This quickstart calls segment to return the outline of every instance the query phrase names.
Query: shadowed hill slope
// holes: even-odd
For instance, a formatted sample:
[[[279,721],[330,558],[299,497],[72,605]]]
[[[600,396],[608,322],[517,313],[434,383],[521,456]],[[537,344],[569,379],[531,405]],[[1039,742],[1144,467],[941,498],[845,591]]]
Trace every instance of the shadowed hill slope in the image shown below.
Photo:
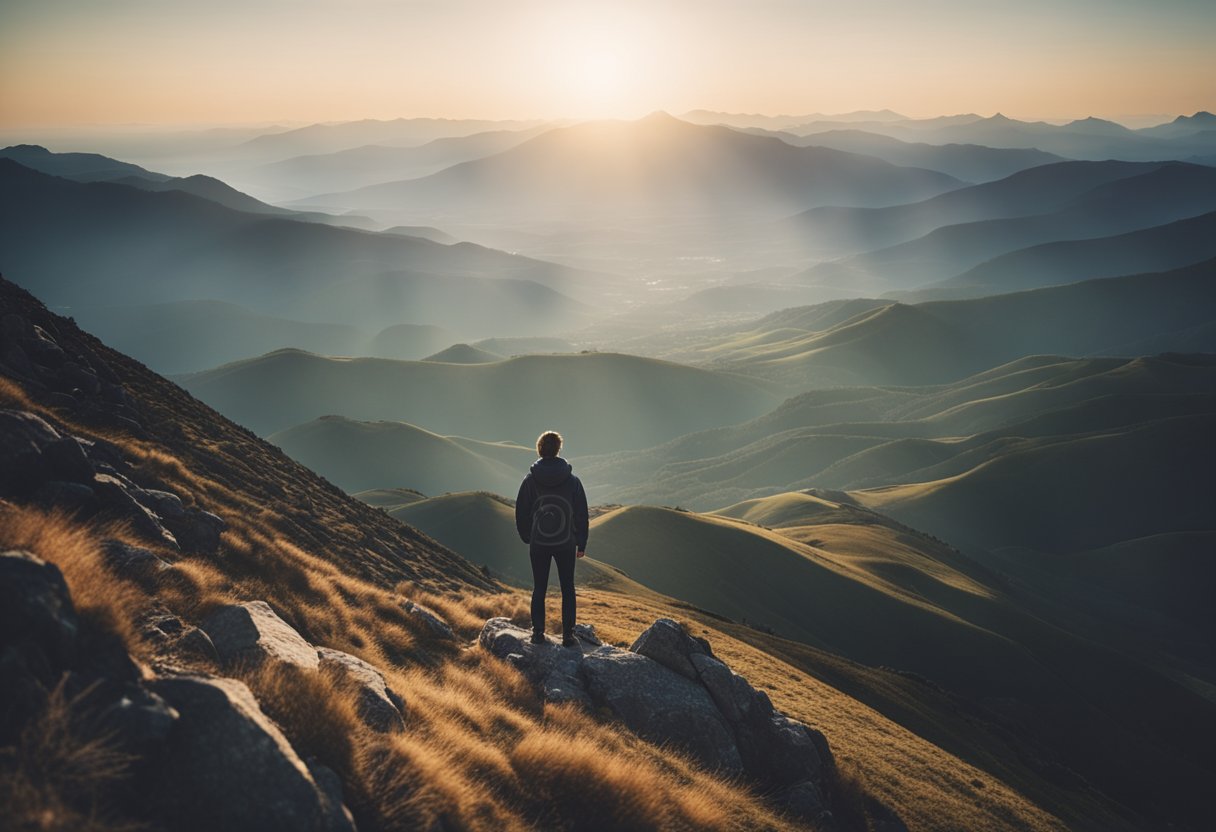
[[[153,193],[113,183],[78,183],[38,173],[9,160],[0,160],[0,243],[5,252],[7,270],[52,304],[135,304],[196,299],[201,285],[214,300],[234,302],[268,314],[379,327],[406,322],[450,324],[479,335],[504,334],[493,322],[512,321],[528,334],[550,331],[558,314],[563,327],[574,326],[587,310],[550,286],[578,283],[585,273],[464,243],[451,246],[390,234],[377,234],[231,210],[213,202],[176,191]],[[323,292],[340,291],[341,305],[323,306],[334,301]]]
[[[811,209],[779,224],[783,232],[800,234],[808,248],[841,254],[883,248],[918,238],[940,227],[961,223],[1044,214],[1060,210],[1096,187],[1158,169],[1162,163],[1109,162],[1063,162],[1027,169],[997,181],[958,189],[919,202],[879,208],[854,208],[824,207]]]
[[[714,348],[712,366],[779,380],[792,390],[818,386],[870,384],[931,384],[948,382],[1030,354],[1102,355],[1144,339],[1160,339],[1167,350],[1193,348],[1197,330],[1207,332],[1216,306],[1214,259],[1170,271],[1084,281],[1067,285],[966,300],[899,304],[870,309],[827,329],[806,331],[775,339],[762,339],[767,322],[763,319],[749,332],[722,339]],[[792,310],[772,320],[784,330],[797,325]],[[819,325],[820,307],[808,308],[812,328]],[[1216,343],[1199,345],[1205,351],[1216,349]],[[1170,344],[1170,336],[1177,336],[1178,345]]]
[[[1148,359],[1068,359],[1037,355],[944,386],[923,388],[847,388],[809,392],[793,398],[766,415],[741,424],[694,433],[647,450],[596,456],[582,462],[594,499],[636,503],[673,502],[703,510],[780,491],[813,487],[841,489],[916,482],[954,476],[1021,448],[1044,448],[1098,434],[1211,413],[1216,380],[1216,365],[1201,357],[1165,356]],[[1144,454],[1129,458],[1126,477],[1094,479],[1095,494],[1120,485],[1135,489],[1137,466],[1150,463]],[[1034,491],[1033,482],[1023,479],[1021,487]]]
[[[1082,241],[1151,229],[1127,244],[1089,242],[1071,262],[1073,273],[1064,268],[1047,269],[1036,263],[1034,282],[1002,285],[1000,281],[990,281],[987,288],[993,292],[1182,266],[1216,254],[1211,244],[1211,221],[1191,220],[1216,209],[1216,169],[1173,162],[1153,170],[1099,185],[1054,212],[946,225],[912,241],[811,267],[794,278],[810,284],[848,286],[855,292],[873,292],[888,289],[904,289],[947,280],[982,263],[1021,249],[1064,241]],[[1161,253],[1174,251],[1173,258],[1162,258]],[[1142,251],[1140,258],[1127,256]]]
[[[531,449],[518,445],[481,442],[460,437],[441,436],[403,422],[357,422],[338,416],[328,416],[269,435],[268,440],[284,450],[290,456],[350,493],[378,488],[408,486],[428,494],[456,491],[485,490],[512,496],[536,455]]]
[[[399,324],[377,332],[353,325],[301,321],[262,314],[236,304],[202,300],[138,305],[76,307],[74,317],[89,331],[107,333],[107,342],[159,372],[169,374],[196,372],[281,349],[293,347],[325,355],[344,355],[416,360],[456,340],[454,332],[427,324]]]
[[[652,445],[693,429],[748,419],[772,407],[780,399],[763,383],[741,377],[631,356],[603,353],[525,356],[491,364],[467,365],[363,359],[331,359],[295,351],[283,351],[186,377],[182,383],[193,393],[256,432],[268,433],[335,412],[353,419],[408,421],[428,430],[496,441],[507,440],[530,446],[544,426],[566,425],[570,451],[578,454]]]
[[[1161,271],[1179,268],[1206,261],[1202,266],[1216,280],[1216,213],[1210,212],[1203,215],[1155,227],[1092,240],[1073,240],[1042,244],[1006,254],[974,267],[963,273],[923,290],[924,295],[961,297],[1008,292],[1126,274],[1132,271]]]

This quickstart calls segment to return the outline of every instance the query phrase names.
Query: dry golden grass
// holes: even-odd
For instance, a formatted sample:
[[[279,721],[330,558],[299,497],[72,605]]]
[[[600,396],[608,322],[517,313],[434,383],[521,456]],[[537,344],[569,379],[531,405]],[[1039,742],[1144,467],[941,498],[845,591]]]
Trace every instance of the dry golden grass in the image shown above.
[[[161,572],[150,590],[112,574],[102,559],[99,541],[112,536],[140,545],[121,525],[84,522],[59,514],[5,504],[0,507],[0,545],[28,550],[60,566],[88,629],[121,638],[136,657],[151,655],[132,623],[153,602],[189,621],[198,621],[219,604],[262,598],[313,643],[347,650],[384,670],[388,683],[407,700],[407,730],[400,736],[373,735],[357,718],[354,692],[330,675],[271,665],[235,669],[302,756],[313,757],[338,772],[361,830],[425,828],[440,818],[457,828],[496,830],[537,828],[736,829],[782,829],[790,826],[746,789],[713,777],[674,753],[647,745],[618,728],[570,708],[545,708],[520,673],[474,648],[464,649],[436,639],[420,621],[402,611],[407,597],[444,616],[463,640],[472,641],[487,618],[499,615],[526,622],[527,600],[522,593],[440,593],[404,580],[391,591],[349,574],[284,537],[275,527],[272,514],[226,514],[230,524],[219,557],[202,557],[157,550],[175,568]],[[168,454],[156,454],[157,477],[182,492],[182,470]],[[47,745],[58,743],[48,722],[30,727]],[[52,800],[21,797],[23,816]],[[204,480],[192,482],[210,508],[213,490]],[[30,791],[24,780],[9,778],[7,789]],[[103,805],[85,795],[87,806]]]
[[[47,705],[24,729],[11,751],[7,749],[0,770],[0,827],[39,832],[136,832],[143,826],[122,819],[109,806],[114,788],[126,777],[132,758],[117,749],[112,737],[97,729],[82,702],[84,694],[69,699],[61,683],[51,691]]]
[[[18,506],[0,500],[0,549],[27,551],[57,566],[62,572],[82,625],[81,630],[101,638],[117,638],[131,651],[138,653],[140,645],[134,635],[133,617],[144,603],[141,591],[132,583],[119,578],[106,566],[100,546],[101,539],[110,538],[131,541],[132,537],[125,525],[109,523],[92,528],[78,523],[65,513]]]

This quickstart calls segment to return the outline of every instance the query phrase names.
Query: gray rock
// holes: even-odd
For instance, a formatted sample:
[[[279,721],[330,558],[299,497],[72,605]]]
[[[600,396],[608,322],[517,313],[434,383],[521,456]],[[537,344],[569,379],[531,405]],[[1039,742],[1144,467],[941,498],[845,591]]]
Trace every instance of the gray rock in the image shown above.
[[[602,646],[603,642],[598,636],[593,625],[582,623],[577,623],[573,629],[573,633],[582,643],[594,646]]]
[[[49,443],[43,449],[43,455],[47,463],[50,475],[55,479],[81,483],[87,483],[91,481],[94,471],[81,445],[74,437],[67,436]]]
[[[183,676],[154,680],[147,685],[180,714],[167,741],[163,760],[155,775],[158,787],[154,791],[167,825],[175,829],[239,832],[320,832],[335,828],[329,825],[328,801],[307,768],[278,728],[263,714],[248,687],[236,680]]]
[[[179,655],[201,659],[218,664],[220,663],[220,657],[210,637],[202,629],[195,627],[189,627],[172,643],[172,650]]]
[[[693,654],[711,654],[707,644],[688,635],[678,623],[671,619],[662,618],[655,621],[647,630],[642,633],[630,648],[631,651],[647,657],[691,680],[697,680],[697,673],[690,659]]]
[[[181,546],[186,551],[199,554],[214,554],[220,547],[222,532],[227,529],[227,523],[220,517],[210,512],[191,507],[165,517],[165,525],[171,530]]]
[[[834,764],[824,735],[774,710],[769,697],[713,655],[708,643],[687,633],[672,619],[660,619],[643,633],[628,652],[609,646],[590,647],[590,638],[584,637],[583,650],[563,649],[552,643],[531,645],[529,631],[502,617],[488,620],[478,639],[483,648],[521,670],[547,701],[589,704],[607,709],[638,735],[657,743],[667,743],[685,750],[710,769],[741,775],[771,793],[794,815],[823,824],[828,816],[822,790],[825,772]]]
[[[742,722],[753,698],[754,692],[750,685],[740,676],[729,669],[725,664],[715,657],[702,654],[695,654],[689,657],[699,680],[727,720],[734,723]]]
[[[509,619],[500,617],[488,620],[479,636],[479,644],[492,654],[509,662],[523,673],[541,692],[548,701],[577,701],[590,705],[590,698],[585,691],[579,672],[583,656],[580,651],[563,648],[547,640],[545,644],[535,645],[530,642],[531,632],[511,623]]]
[[[343,802],[343,792],[341,780],[335,771],[311,758],[306,760],[307,767],[317,785],[322,797],[325,816],[325,828],[331,832],[357,832],[353,816]]]
[[[778,793],[776,802],[788,813],[798,819],[818,822],[816,828],[824,829],[825,814],[830,816],[822,792],[816,784],[808,780],[799,782],[782,790]]]
[[[14,653],[12,658],[17,659],[43,684],[54,684],[62,671],[74,664],[79,624],[66,583],[58,567],[24,551],[7,551],[0,554],[0,644]]]
[[[304,669],[315,670],[319,665],[318,652],[262,600],[220,607],[203,621],[201,627],[211,639],[223,664],[230,665],[235,662],[259,663],[265,661],[285,662]]]
[[[95,395],[100,392],[101,384],[95,373],[88,368],[82,367],[74,361],[65,361],[59,371],[59,376],[65,384],[76,388],[89,395]]]
[[[653,742],[670,743],[690,753],[709,769],[741,774],[743,764],[729,726],[704,687],[676,673],[646,656],[609,647],[599,647],[584,657],[581,667],[586,689],[596,704],[607,707],[638,735]]]
[[[135,495],[142,505],[154,512],[163,520],[176,519],[181,517],[186,513],[181,500],[177,495],[167,491],[152,489],[144,489]]]
[[[117,539],[108,539],[102,542],[102,553],[107,566],[118,575],[134,580],[145,586],[152,586],[160,573],[174,567],[149,549],[131,545]]]
[[[101,714],[102,723],[113,731],[115,735],[128,750],[141,754],[147,754],[168,739],[174,723],[179,717],[179,713],[160,696],[137,685],[127,685],[119,695]]]
[[[50,466],[43,454],[44,448],[61,438],[58,432],[41,418],[29,412],[10,410],[0,410],[0,495],[29,494],[50,477]]]
[[[404,609],[407,614],[425,623],[430,632],[437,637],[449,640],[457,640],[456,635],[446,620],[429,608],[408,600],[404,603]]]
[[[32,495],[31,501],[47,509],[55,508],[86,515],[90,515],[96,512],[98,505],[94,492],[90,487],[80,483],[54,480],[43,483]]]
[[[91,486],[103,509],[118,518],[128,520],[131,524],[132,530],[143,537],[174,549],[178,549],[178,543],[173,534],[163,526],[158,516],[146,508],[131,495],[122,480],[112,474],[98,473],[93,476]]]
[[[362,659],[341,651],[323,647],[317,649],[320,670],[337,674],[356,686],[358,691],[358,712],[363,722],[374,731],[388,733],[404,730],[403,714],[390,696],[385,680],[381,672]]]

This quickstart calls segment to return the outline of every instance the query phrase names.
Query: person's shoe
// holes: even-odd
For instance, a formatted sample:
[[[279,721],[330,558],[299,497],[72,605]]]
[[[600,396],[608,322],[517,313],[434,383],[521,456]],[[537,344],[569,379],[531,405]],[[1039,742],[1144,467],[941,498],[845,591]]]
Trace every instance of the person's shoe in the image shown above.
[[[581,643],[578,638],[571,633],[567,633],[564,637],[562,643],[563,647],[579,647]]]
[[[534,631],[530,640],[532,644],[546,644],[547,640],[543,632],[538,631]]]

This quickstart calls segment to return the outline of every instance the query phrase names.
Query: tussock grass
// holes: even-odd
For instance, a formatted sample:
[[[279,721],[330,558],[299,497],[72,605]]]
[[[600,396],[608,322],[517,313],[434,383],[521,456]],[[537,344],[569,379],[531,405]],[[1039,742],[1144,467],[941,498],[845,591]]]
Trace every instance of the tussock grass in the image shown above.
[[[110,735],[98,729],[84,703],[88,690],[74,697],[67,696],[62,682],[51,690],[46,707],[26,725],[14,746],[3,749],[0,755],[0,827],[41,832],[138,832],[144,826],[123,819],[112,808],[113,794],[127,774],[133,759],[119,749]]]
[[[101,539],[112,538],[131,542],[136,540],[122,523],[104,523],[98,528],[89,528],[75,521],[66,513],[16,505],[0,501],[0,549],[27,551],[57,566],[63,574],[81,624],[81,636],[85,638],[118,639],[128,650],[138,654],[140,645],[135,635],[133,620],[136,611],[146,603],[141,592],[134,584],[118,577],[106,566],[100,545]]]

